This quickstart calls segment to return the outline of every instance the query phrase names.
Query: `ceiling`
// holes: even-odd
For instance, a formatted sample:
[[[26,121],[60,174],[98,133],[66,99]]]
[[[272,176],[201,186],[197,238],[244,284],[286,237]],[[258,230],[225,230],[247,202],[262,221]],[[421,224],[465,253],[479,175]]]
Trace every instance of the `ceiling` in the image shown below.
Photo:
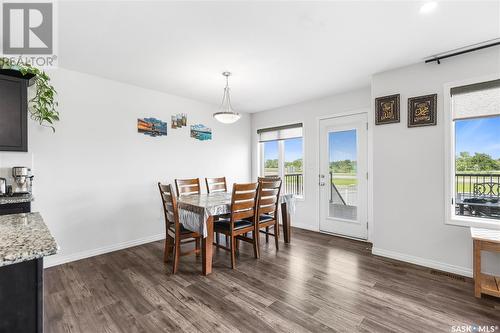
[[[224,81],[221,72],[228,70],[234,73],[230,80],[233,106],[240,111],[256,112],[325,96],[369,85],[370,76],[374,73],[418,62],[431,55],[500,36],[500,1],[441,1],[434,12],[423,14],[419,12],[422,1],[246,2],[147,2],[141,1],[111,2],[58,2],[58,42],[59,66],[218,105],[222,96]]]

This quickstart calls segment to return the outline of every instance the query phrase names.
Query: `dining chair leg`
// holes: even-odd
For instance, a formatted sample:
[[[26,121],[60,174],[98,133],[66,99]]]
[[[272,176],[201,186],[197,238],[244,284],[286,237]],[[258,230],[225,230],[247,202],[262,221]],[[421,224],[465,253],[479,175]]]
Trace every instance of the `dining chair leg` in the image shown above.
[[[174,255],[173,262],[173,273],[174,275],[177,271],[180,258],[180,239],[176,238],[175,241]]]
[[[164,250],[164,259],[163,257],[164,263],[167,263],[169,255],[169,251],[171,246],[169,239],[171,238],[167,235],[165,239]]]
[[[220,234],[216,232],[215,235],[215,240],[217,247],[218,250],[218,247],[220,244],[219,240],[219,236]]]
[[[266,239],[266,243],[270,242],[269,241],[269,227],[266,227],[266,237],[265,235]]]
[[[259,233],[258,229],[256,232],[255,229],[252,233],[253,242],[254,254],[255,258],[258,259],[259,259],[260,255],[259,250],[259,246],[258,241]]]
[[[229,236],[227,235],[225,235],[225,246],[227,247],[229,244]]]
[[[230,247],[231,251],[231,268],[234,269],[235,267],[235,238],[232,234],[231,237],[231,243]]]
[[[196,253],[196,257],[200,257],[201,253],[201,238],[196,238],[195,245]]]
[[[278,251],[279,249],[279,239],[278,232],[279,226],[277,222],[276,222],[274,226],[274,234],[276,250]]]

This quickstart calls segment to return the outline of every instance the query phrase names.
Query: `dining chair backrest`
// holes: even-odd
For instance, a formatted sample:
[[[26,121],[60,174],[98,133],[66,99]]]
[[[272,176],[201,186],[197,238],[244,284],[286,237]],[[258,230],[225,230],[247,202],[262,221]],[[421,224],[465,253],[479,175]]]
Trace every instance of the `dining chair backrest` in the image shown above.
[[[258,182],[260,183],[264,181],[267,182],[269,182],[281,180],[282,179],[278,176],[266,176],[262,177],[258,177]]]
[[[227,192],[226,178],[224,177],[221,177],[217,178],[205,178],[206,185],[207,191],[210,195],[210,193],[221,192]]]
[[[167,233],[171,225],[175,228],[176,232],[180,230],[179,218],[178,214],[177,203],[177,199],[174,193],[172,184],[164,185],[159,182],[158,185],[163,205],[164,216],[165,216],[166,229]]]
[[[256,201],[257,195],[258,183],[248,183],[246,184],[234,184],[233,187],[231,203],[231,222],[244,219],[252,218],[255,223]]]
[[[175,181],[177,196],[187,195],[200,194],[201,192],[200,182],[199,178],[194,178],[192,179],[175,179]]]
[[[282,182],[280,178],[279,180],[267,181],[260,181],[259,186],[257,200],[257,216],[264,214],[272,215],[273,217],[277,217],[277,213],[280,193]]]

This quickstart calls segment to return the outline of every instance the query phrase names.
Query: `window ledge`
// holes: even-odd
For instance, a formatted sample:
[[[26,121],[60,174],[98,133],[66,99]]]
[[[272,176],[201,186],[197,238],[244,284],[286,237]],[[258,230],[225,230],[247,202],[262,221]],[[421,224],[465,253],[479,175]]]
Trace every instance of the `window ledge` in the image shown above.
[[[488,229],[496,229],[500,230],[500,221],[495,221],[488,219],[480,218],[476,218],[458,217],[456,216],[445,222],[445,224],[450,225],[465,227],[485,228]]]

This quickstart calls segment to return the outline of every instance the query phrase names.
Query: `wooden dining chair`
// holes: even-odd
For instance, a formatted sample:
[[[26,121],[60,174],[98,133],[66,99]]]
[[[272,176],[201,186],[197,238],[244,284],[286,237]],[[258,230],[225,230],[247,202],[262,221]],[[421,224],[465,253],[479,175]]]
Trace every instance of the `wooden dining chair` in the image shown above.
[[[220,245],[216,244],[217,247],[227,250],[231,252],[231,267],[235,269],[235,257],[237,246],[235,242],[239,240],[245,241],[253,244],[255,258],[259,258],[258,243],[257,244],[258,234],[258,230],[256,227],[256,202],[258,183],[250,183],[246,184],[234,184],[233,187],[231,203],[231,214],[229,219],[219,219],[214,225],[214,231],[227,235],[230,239],[230,247]],[[251,238],[246,235],[251,232]]]
[[[220,177],[218,178],[205,178],[206,187],[207,189],[207,193],[226,192],[227,192],[226,178],[224,177]]]
[[[185,229],[179,221],[179,217],[176,197],[173,191],[172,184],[164,185],[159,182],[158,185],[163,205],[166,229],[166,234],[164,250],[164,262],[166,263],[169,256],[170,248],[173,248],[173,275],[178,271],[179,257],[195,253],[198,257],[201,252],[201,242],[202,236],[198,233]],[[195,249],[187,252],[181,252],[181,245],[192,242],[195,242]]]
[[[207,191],[208,194],[213,193],[227,192],[227,187],[226,178],[224,177],[220,177],[216,178],[205,178],[205,180]],[[226,219],[230,217],[230,214],[226,214],[228,215],[224,215],[215,217],[215,221],[218,221],[219,218],[226,218]],[[219,235],[216,231],[215,236],[216,245],[220,244]],[[228,236],[226,235],[225,237],[226,245],[228,244],[229,240]]]
[[[257,197],[256,213],[258,217],[257,226],[258,230],[266,235],[266,244],[269,240],[269,236],[274,236],[276,249],[277,251],[279,248],[279,234],[278,211],[281,187],[282,183],[281,179],[272,179],[267,178],[263,179],[259,179],[259,185]],[[269,232],[271,227],[274,227],[274,233]]]
[[[191,179],[175,179],[176,190],[177,196],[188,195],[199,194],[201,193],[201,189],[200,182],[199,178],[195,178]]]

